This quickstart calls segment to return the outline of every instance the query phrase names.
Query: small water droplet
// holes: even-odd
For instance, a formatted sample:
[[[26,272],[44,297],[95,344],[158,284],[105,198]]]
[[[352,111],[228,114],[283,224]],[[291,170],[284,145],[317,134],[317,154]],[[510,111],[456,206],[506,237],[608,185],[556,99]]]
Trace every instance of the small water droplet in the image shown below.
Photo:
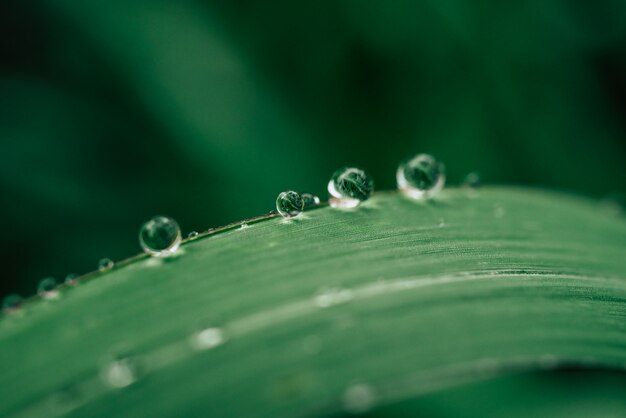
[[[101,371],[101,377],[106,384],[114,388],[123,388],[132,384],[137,380],[138,372],[138,366],[135,360],[131,358],[118,358],[104,365]]]
[[[469,172],[464,178],[462,182],[462,187],[472,189],[476,189],[480,187],[482,185],[480,175],[476,172]]]
[[[326,308],[335,305],[348,302],[352,299],[353,295],[351,289],[331,288],[326,288],[319,291],[314,297],[313,301],[316,306],[322,308]]]
[[[38,285],[37,291],[38,295],[49,299],[54,298],[58,296],[58,291],[56,288],[57,284],[55,278],[49,277],[40,281]]]
[[[140,245],[145,252],[156,257],[168,257],[175,253],[179,247],[181,242],[181,230],[178,224],[174,219],[164,216],[156,216],[142,225],[139,234]]]
[[[407,160],[400,164],[396,172],[397,186],[400,191],[407,196],[416,199],[430,198],[439,192],[445,186],[445,169],[444,165],[428,154],[419,154]]]
[[[65,281],[65,283],[69,285],[74,285],[78,283],[78,281],[79,275],[75,273],[70,273],[66,276]]]
[[[8,295],[4,297],[2,304],[3,312],[8,313],[12,312],[18,309],[21,305],[23,298],[18,294],[14,293]]]
[[[245,222],[241,224],[239,229],[242,230],[246,229],[250,227],[247,223],[246,223]]]
[[[445,227],[446,223],[445,225],[445,220],[443,219],[439,219],[439,227]]]
[[[371,176],[362,169],[351,167],[344,167],[334,172],[328,184],[328,190],[330,194],[334,199],[329,200],[331,207],[340,208],[353,208],[359,205],[363,201],[367,200],[374,191],[374,182]]]
[[[318,196],[308,193],[304,193],[301,195],[304,202],[305,209],[306,208],[308,208],[316,206],[320,204],[320,199]]]
[[[202,330],[192,335],[191,339],[191,343],[192,347],[198,350],[206,350],[214,348],[220,345],[225,342],[225,337],[223,332],[220,328],[210,327]]]
[[[343,407],[346,412],[353,414],[362,414],[371,410],[376,405],[376,394],[374,390],[371,386],[364,384],[355,384],[348,387],[344,393],[343,398]]]
[[[276,208],[279,214],[285,218],[289,218],[294,217],[298,215],[303,212],[304,206],[304,201],[302,197],[298,192],[292,191],[286,191],[279,194],[276,200]]]
[[[109,258],[103,258],[99,261],[98,265],[98,269],[100,272],[104,272],[109,270],[113,268],[114,266],[114,262]]]
[[[191,231],[188,235],[188,239],[192,239],[197,237],[200,234],[196,231]]]

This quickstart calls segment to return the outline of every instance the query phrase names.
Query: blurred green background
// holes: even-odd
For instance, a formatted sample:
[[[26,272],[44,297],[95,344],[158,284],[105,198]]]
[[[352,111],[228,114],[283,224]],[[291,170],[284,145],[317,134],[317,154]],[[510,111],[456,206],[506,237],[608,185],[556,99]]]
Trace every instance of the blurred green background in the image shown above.
[[[3,270],[0,293],[33,294],[39,279],[93,270],[100,257],[122,258],[138,252],[137,231],[142,222],[155,214],[166,214],[179,220],[185,234],[263,213],[273,208],[275,196],[285,188],[313,192],[325,197],[327,179],[341,165],[359,165],[371,171],[378,189],[395,188],[394,171],[399,160],[415,152],[430,152],[446,163],[449,183],[458,183],[469,171],[478,171],[487,183],[530,184],[598,197],[626,192],[626,144],[626,1],[576,1],[472,2],[456,0],[292,2],[165,0],[2,0],[0,8],[0,172]]]

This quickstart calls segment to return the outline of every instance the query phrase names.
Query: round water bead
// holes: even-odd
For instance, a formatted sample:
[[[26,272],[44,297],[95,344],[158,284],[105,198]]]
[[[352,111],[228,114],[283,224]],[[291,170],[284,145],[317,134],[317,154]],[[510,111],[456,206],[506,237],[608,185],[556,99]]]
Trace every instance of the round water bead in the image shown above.
[[[397,186],[400,191],[411,198],[419,199],[431,197],[437,193],[444,187],[445,181],[445,169],[444,165],[428,154],[419,154],[407,160],[399,165],[396,175],[397,181]]]
[[[57,284],[55,279],[51,277],[50,277],[43,279],[39,284],[37,289],[37,293],[42,296],[51,296],[55,291]]]
[[[132,358],[118,358],[104,365],[101,370],[101,376],[106,384],[113,388],[123,388],[137,382],[139,368],[136,360]]]
[[[19,308],[21,304],[23,299],[22,298],[19,294],[14,293],[8,295],[4,297],[2,304],[2,308],[4,312],[10,312],[14,311]]]
[[[109,258],[106,258],[106,257],[99,260],[98,265],[98,269],[100,272],[104,272],[113,268],[114,266],[114,262]]]
[[[179,247],[182,239],[181,230],[177,222],[171,218],[163,216],[156,216],[142,225],[139,234],[140,245],[145,252],[153,256],[160,257],[167,257],[172,255]]]
[[[188,235],[188,239],[192,239],[198,237],[199,233],[196,231],[191,231]]]
[[[299,215],[303,211],[304,207],[304,201],[302,197],[298,192],[292,191],[286,191],[279,194],[276,200],[276,207],[279,214],[286,218],[290,218]]]
[[[478,173],[474,172],[471,172],[465,176],[462,183],[462,186],[466,188],[473,189],[479,188],[481,185],[481,179]]]
[[[78,282],[79,275],[75,273],[71,273],[66,276],[65,281],[66,284],[71,285],[77,284]]]
[[[373,192],[374,188],[374,183],[372,177],[362,169],[351,167],[345,167],[334,172],[328,184],[328,192],[336,199],[331,199],[331,206],[336,207],[353,207],[357,206],[363,201],[367,200]]]
[[[305,208],[312,207],[316,206],[320,204],[320,200],[318,196],[308,193],[304,193],[301,195],[304,202],[304,204]]]

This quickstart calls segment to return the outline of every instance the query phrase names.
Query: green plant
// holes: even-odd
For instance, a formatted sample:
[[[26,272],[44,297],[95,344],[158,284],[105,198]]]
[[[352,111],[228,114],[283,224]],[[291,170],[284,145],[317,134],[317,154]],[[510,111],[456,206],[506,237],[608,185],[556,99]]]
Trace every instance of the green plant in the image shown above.
[[[505,414],[522,417],[527,412],[548,416],[624,415],[624,374],[600,371],[623,371],[626,367],[626,222],[585,199],[539,190],[493,187],[478,190],[446,189],[434,200],[418,203],[393,192],[377,193],[354,211],[318,208],[291,220],[268,216],[215,231],[184,243],[176,256],[162,260],[139,255],[104,273],[92,273],[75,286],[64,287],[56,299],[33,300],[0,321],[0,417],[74,416],[295,417],[357,413],[390,416],[436,415],[440,416]],[[597,370],[563,380],[556,371],[564,367]],[[596,382],[596,389],[580,390],[586,382]]]

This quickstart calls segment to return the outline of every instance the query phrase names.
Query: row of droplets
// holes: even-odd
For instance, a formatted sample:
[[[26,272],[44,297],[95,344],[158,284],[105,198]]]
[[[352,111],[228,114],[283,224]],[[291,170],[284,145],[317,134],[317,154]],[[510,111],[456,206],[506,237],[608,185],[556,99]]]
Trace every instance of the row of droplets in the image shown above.
[[[425,199],[434,196],[445,186],[445,168],[443,164],[428,154],[419,154],[399,164],[396,175],[398,189],[407,196],[414,199]],[[342,208],[354,208],[370,197],[374,190],[374,182],[371,176],[363,169],[352,167],[344,167],[334,172],[328,184],[328,191],[331,196],[329,202],[331,207]],[[176,252],[182,241],[181,229],[174,219],[163,216],[156,216],[145,223],[140,229],[139,238],[140,244],[145,253],[157,257],[169,257]],[[292,218],[298,216],[307,208],[318,206],[320,202],[319,197],[308,193],[300,193],[291,190],[280,193],[276,200],[276,211],[285,218]],[[199,235],[192,231],[190,238]]]
[[[443,164],[428,154],[419,154],[402,162],[398,167],[396,174],[397,186],[400,191],[407,196],[414,199],[426,199],[432,197],[442,190],[445,184],[445,168]],[[330,196],[329,203],[331,207],[340,208],[355,208],[370,197],[374,190],[374,180],[364,169],[353,167],[344,167],[334,172],[327,186]],[[308,194],[301,195],[294,191],[285,191],[278,196],[276,203],[277,212],[287,218],[299,215],[311,203],[307,204]],[[319,204],[319,198],[316,203]]]
[[[397,187],[405,195],[413,199],[428,199],[442,190],[445,184],[445,166],[429,154],[419,154],[404,161],[399,165],[396,173]],[[327,187],[330,195],[329,204],[335,208],[355,208],[370,197],[374,190],[374,180],[364,169],[353,167],[345,167],[333,172]],[[164,216],[156,216],[143,224],[139,233],[139,242],[144,252],[152,256],[162,258],[172,256],[180,247],[182,240],[181,228],[174,219]],[[320,205],[320,198],[312,194],[289,190],[279,194],[276,200],[276,210],[283,217],[292,218],[301,214],[304,210]],[[37,293],[44,298],[52,299],[58,296],[57,283],[54,278],[45,278],[38,284]],[[12,294],[4,298],[3,305],[4,311],[11,311],[18,307],[22,300],[18,294]],[[98,270],[104,272],[114,267],[114,261],[104,257],[98,264]],[[478,177],[471,173],[465,181],[472,187],[478,184]],[[68,285],[76,284],[78,276],[70,273],[64,282]],[[200,234],[194,231],[189,234],[188,238],[194,238]]]

